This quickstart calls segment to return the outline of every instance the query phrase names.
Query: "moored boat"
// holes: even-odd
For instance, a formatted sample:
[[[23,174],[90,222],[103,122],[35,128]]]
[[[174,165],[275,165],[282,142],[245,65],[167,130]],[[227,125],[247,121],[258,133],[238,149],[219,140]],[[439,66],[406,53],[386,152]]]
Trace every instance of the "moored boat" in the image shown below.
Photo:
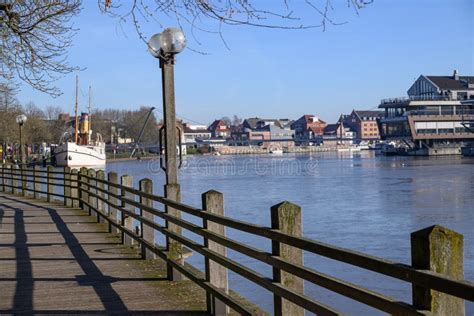
[[[55,165],[60,166],[76,168],[86,167],[99,168],[104,168],[106,163],[105,143],[99,133],[96,133],[96,137],[94,141],[92,138],[91,121],[91,100],[90,96],[91,90],[89,87],[89,102],[88,113],[81,113],[80,120],[77,113],[78,101],[78,80],[76,76],[76,91],[75,114],[74,131],[66,131],[61,138],[59,145],[54,150]]]

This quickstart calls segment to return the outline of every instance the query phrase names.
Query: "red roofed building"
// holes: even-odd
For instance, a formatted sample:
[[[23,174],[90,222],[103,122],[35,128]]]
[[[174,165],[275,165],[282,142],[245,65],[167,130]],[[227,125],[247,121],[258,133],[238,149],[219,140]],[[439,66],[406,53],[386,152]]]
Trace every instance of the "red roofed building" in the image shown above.
[[[224,120],[215,120],[208,128],[208,130],[211,134],[212,137],[218,138],[222,138],[226,139],[226,138],[230,137],[231,132],[229,127]]]
[[[321,138],[324,133],[324,129],[327,125],[326,122],[313,115],[303,115],[291,125],[291,129],[295,130],[295,141],[299,142],[310,141],[316,140]]]

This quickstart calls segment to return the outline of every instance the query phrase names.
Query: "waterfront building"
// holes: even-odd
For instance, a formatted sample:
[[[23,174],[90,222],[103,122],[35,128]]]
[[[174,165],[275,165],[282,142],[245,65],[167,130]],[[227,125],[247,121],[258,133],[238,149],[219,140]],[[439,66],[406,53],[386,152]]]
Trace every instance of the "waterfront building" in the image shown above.
[[[344,126],[348,127],[355,133],[356,137],[359,141],[376,141],[380,139],[379,126],[378,128],[377,119],[383,116],[383,111],[377,110],[353,110],[351,114],[342,116],[341,118],[344,124]]]
[[[460,154],[462,144],[474,139],[474,134],[471,129],[474,125],[474,109],[472,104],[463,100],[474,99],[474,76],[460,76],[455,70],[452,76],[429,76],[421,75],[408,90],[408,96],[381,100],[379,107],[384,110],[384,116],[379,121],[382,139],[403,142],[411,154],[431,155],[448,154]]]
[[[322,135],[324,134],[324,129],[327,123],[314,115],[304,115],[298,119],[291,124],[291,129],[294,130],[294,136],[295,142],[300,144],[307,143],[320,143],[322,139]]]
[[[194,146],[196,145],[198,140],[203,140],[210,139],[211,137],[211,133],[212,132],[208,131],[207,126],[203,125],[194,125],[187,123],[183,123],[182,126],[184,143],[189,146]]]
[[[287,147],[293,146],[294,144],[293,138],[294,132],[290,127],[292,120],[288,119],[273,119],[249,118],[244,121],[240,129],[232,131],[231,136],[232,142],[237,145],[258,145],[266,147],[272,142],[274,146]]]
[[[339,122],[335,124],[329,124],[325,127],[323,137],[323,144],[328,146],[347,145],[353,145],[356,137],[356,133],[342,123]]]
[[[220,119],[221,120],[216,120],[207,128],[209,132],[210,132],[212,137],[217,138],[221,138],[225,139],[229,137],[230,137],[231,132],[230,128],[225,121]]]
[[[243,121],[242,125],[242,129],[245,130],[251,130],[253,131],[260,127],[267,125],[276,125],[281,127],[281,125],[280,120],[276,119],[265,119],[256,117],[254,118],[248,118]]]

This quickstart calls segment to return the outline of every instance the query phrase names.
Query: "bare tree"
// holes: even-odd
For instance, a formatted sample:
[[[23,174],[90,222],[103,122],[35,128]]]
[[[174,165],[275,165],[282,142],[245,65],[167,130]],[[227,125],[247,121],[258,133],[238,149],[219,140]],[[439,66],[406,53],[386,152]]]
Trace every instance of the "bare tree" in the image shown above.
[[[0,79],[9,80],[17,78],[27,83],[36,89],[56,96],[60,95],[60,91],[53,83],[60,77],[77,69],[69,65],[67,61],[67,53],[72,43],[72,38],[75,32],[71,24],[71,18],[80,12],[81,0],[56,0],[52,1],[40,0],[14,0],[9,4],[0,4]]]
[[[17,91],[17,87],[11,83],[0,83],[0,106],[3,111],[8,112],[9,109],[16,108],[19,106],[19,102],[16,97]]]
[[[334,3],[338,5],[341,3],[357,12],[374,0],[346,0],[337,2],[333,0],[300,0],[304,5],[315,13],[315,19],[308,21],[295,11],[295,5],[288,0],[261,2],[257,0],[230,0],[222,1],[200,0],[98,0],[99,9],[123,22],[131,21],[142,40],[147,40],[141,31],[142,24],[149,22],[154,22],[161,26],[164,20],[173,20],[195,39],[195,43],[201,45],[194,32],[200,31],[216,33],[225,42],[222,33],[222,25],[245,25],[268,28],[297,29],[320,27],[324,29],[330,24],[335,25],[345,23],[334,20]],[[25,82],[37,90],[57,96],[62,93],[53,83],[62,76],[78,69],[67,62],[67,53],[72,44],[73,37],[76,32],[72,27],[71,19],[81,11],[81,0],[11,0],[0,3],[0,83],[17,79]],[[207,23],[214,20],[218,23]]]
[[[232,122],[232,126],[238,126],[243,123],[241,122],[243,121],[242,118],[241,118],[237,115],[233,115]]]
[[[151,22],[158,23],[161,27],[164,20],[174,20],[182,29],[187,29],[198,45],[200,40],[194,35],[198,31],[217,34],[225,42],[222,33],[222,25],[229,25],[235,26],[244,25],[267,28],[290,29],[322,28],[324,31],[328,25],[338,25],[347,23],[334,20],[333,16],[335,9],[333,2],[338,5],[342,3],[348,8],[354,10],[357,15],[358,11],[374,1],[372,0],[346,0],[342,1],[326,0],[300,0],[304,7],[297,12],[296,6],[288,0],[278,0],[261,2],[257,0],[231,0],[221,1],[199,0],[98,0],[100,9],[105,13],[117,18],[122,22],[132,21],[141,39],[146,40],[146,35],[142,33],[141,28],[144,23]],[[314,14],[314,19],[308,20],[302,17],[310,9]],[[209,20],[216,21],[215,27],[211,29]]]

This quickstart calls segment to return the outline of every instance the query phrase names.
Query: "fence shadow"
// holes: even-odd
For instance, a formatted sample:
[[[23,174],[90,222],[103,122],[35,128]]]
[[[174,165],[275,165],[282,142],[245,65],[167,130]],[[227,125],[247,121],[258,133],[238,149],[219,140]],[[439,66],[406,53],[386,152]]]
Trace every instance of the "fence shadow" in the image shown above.
[[[111,285],[116,282],[139,281],[166,281],[166,277],[112,277],[104,274],[94,261],[102,258],[91,258],[77,238],[54,208],[34,204],[14,197],[2,196],[2,198],[14,202],[18,205],[14,207],[0,203],[0,215],[4,214],[6,209],[14,211],[14,227],[15,241],[10,245],[15,247],[15,258],[9,258],[16,261],[16,273],[15,278],[1,278],[0,281],[16,281],[16,288],[13,300],[12,310],[0,310],[0,314],[6,313],[21,314],[46,314],[57,315],[80,314],[110,314],[131,315],[135,314],[146,315],[177,315],[208,314],[203,311],[199,311],[159,310],[155,311],[129,310],[121,297]],[[84,274],[70,278],[63,278],[59,276],[44,278],[35,278],[33,274],[32,260],[38,260],[30,257],[29,246],[34,248],[35,244],[27,244],[27,233],[24,220],[24,212],[18,204],[36,208],[46,210],[64,240],[63,244],[67,246],[73,256],[67,260],[74,260],[80,267]],[[91,286],[103,305],[104,310],[35,310],[34,303],[34,281],[47,282],[75,281],[81,286]],[[64,260],[60,258],[37,258],[41,261],[51,261],[51,271]],[[140,258],[121,258],[124,260],[140,260]],[[116,261],[120,258],[102,259]]]

